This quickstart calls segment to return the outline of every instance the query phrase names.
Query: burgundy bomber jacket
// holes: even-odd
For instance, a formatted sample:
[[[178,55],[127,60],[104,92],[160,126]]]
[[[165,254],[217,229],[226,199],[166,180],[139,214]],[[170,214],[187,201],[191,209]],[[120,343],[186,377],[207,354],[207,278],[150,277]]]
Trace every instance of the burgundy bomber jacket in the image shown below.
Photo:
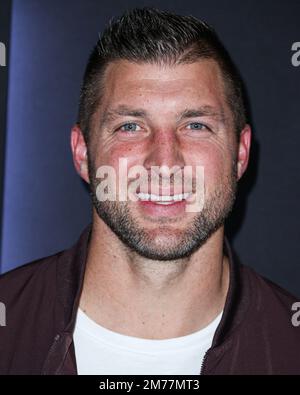
[[[0,326],[0,374],[49,375],[77,375],[73,333],[78,306],[83,283],[87,250],[91,229],[90,224],[72,248],[22,266],[0,276],[0,302],[4,303],[6,308],[6,326]],[[246,266],[239,264],[233,257],[228,241],[224,241],[224,252],[228,255],[230,263],[230,284],[221,321],[215,333],[212,346],[205,355],[200,374],[207,375],[226,374],[300,374],[300,326],[292,326],[292,306],[297,299],[274,283],[262,277]]]

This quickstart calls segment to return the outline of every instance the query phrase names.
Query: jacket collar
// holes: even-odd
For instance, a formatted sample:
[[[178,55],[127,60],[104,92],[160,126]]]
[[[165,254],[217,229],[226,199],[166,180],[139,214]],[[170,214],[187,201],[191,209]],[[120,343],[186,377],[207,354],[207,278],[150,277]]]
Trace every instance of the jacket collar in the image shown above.
[[[231,334],[240,323],[245,315],[245,313],[249,306],[248,289],[248,283],[245,283],[244,278],[242,274],[243,266],[238,263],[238,259],[234,257],[230,244],[226,236],[225,238],[223,247],[224,253],[229,259],[229,286],[225,302],[222,318],[218,326],[213,339],[212,348],[216,347],[223,343]]]
[[[88,246],[91,234],[92,224],[89,224],[84,230],[76,244],[70,249],[64,251],[58,255],[57,270],[58,302],[57,311],[57,334],[51,347],[44,365],[43,374],[76,374],[76,363],[74,351],[73,335],[80,298],[82,290],[87,258]],[[207,354],[207,362],[202,368],[203,373],[208,372],[213,366],[213,361],[219,359],[220,355],[226,350],[232,340],[232,334],[239,325],[246,313],[249,303],[249,284],[244,281],[241,271],[242,267],[233,256],[233,253],[227,238],[225,236],[223,249],[229,260],[229,286],[222,317],[214,336],[212,346]]]
[[[82,233],[79,239],[74,246],[58,254],[57,261],[57,297],[55,314],[56,334],[47,356],[41,374],[46,375],[77,374],[77,370],[73,340],[73,334],[80,297],[82,290],[86,264],[87,258],[88,246],[91,234],[92,225],[90,223]]]

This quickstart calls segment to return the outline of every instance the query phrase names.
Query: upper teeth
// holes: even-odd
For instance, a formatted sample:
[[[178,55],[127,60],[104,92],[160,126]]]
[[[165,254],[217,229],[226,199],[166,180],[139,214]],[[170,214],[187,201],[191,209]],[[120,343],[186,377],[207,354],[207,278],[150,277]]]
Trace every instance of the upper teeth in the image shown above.
[[[156,201],[161,202],[161,201],[165,202],[172,201],[180,201],[188,198],[191,194],[191,193],[178,194],[174,195],[160,195],[144,193],[138,193],[137,196],[138,196],[140,200],[145,200]]]

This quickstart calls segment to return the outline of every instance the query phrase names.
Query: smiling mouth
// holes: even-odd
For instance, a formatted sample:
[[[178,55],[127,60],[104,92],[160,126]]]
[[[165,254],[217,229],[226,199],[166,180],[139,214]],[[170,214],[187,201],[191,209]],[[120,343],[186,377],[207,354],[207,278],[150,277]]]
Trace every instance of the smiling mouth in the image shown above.
[[[150,201],[157,204],[164,205],[169,205],[187,200],[192,194],[192,192],[188,192],[188,193],[169,195],[160,195],[144,193],[137,193],[137,196],[140,201]]]

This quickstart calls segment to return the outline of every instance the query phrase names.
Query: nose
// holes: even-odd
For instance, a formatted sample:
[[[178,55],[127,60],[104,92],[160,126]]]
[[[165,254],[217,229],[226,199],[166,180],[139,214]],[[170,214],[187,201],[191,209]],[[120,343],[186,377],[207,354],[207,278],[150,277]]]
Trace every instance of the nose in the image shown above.
[[[158,167],[167,166],[171,170],[172,166],[176,166],[182,169],[185,164],[184,159],[181,148],[180,143],[176,134],[174,130],[163,129],[159,129],[153,133],[152,138],[149,142],[149,149],[145,159],[144,164],[145,168],[150,170],[152,166],[160,166]]]
[[[185,164],[179,140],[174,130],[162,128],[163,129],[156,130],[149,142],[149,148],[144,162],[144,166],[151,175],[151,186],[148,185],[148,190],[151,189],[151,193],[167,194],[171,193],[182,193],[182,187],[183,169]]]

